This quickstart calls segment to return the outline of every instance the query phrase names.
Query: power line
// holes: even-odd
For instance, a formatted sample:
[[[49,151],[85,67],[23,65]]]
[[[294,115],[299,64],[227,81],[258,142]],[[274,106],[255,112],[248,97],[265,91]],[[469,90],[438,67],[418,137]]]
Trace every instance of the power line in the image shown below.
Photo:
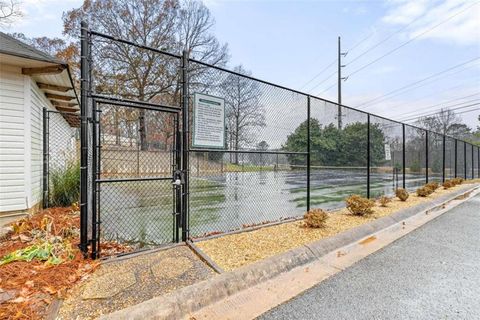
[[[465,104],[474,102],[476,103],[480,100],[478,99],[473,99],[452,105],[444,106],[440,109],[435,110],[431,110],[426,112],[419,113],[404,117],[398,121],[402,121],[406,119],[419,118],[420,118],[431,115],[433,113],[434,114],[439,112],[443,109],[457,110],[457,109],[457,108],[451,109],[451,107],[462,106],[458,108],[458,109],[461,109],[465,107]]]
[[[354,50],[355,49],[366,40],[371,37],[374,33],[375,32],[371,32],[368,36],[359,41],[348,50],[348,52],[350,52]]]
[[[311,92],[319,86],[324,83],[328,80],[334,75],[337,74],[337,70],[335,70],[335,71],[327,76],[327,77],[317,84],[312,88],[308,91]]]
[[[327,91],[337,84],[338,83],[333,83],[333,84],[325,89],[318,93],[317,92],[317,96]]]
[[[461,84],[448,88],[444,89],[448,91],[442,91],[442,93],[453,91],[453,89],[456,89],[466,85],[464,84],[466,83],[461,83]],[[429,97],[438,95],[438,92],[436,91],[424,96],[417,100],[424,100]],[[393,106],[389,106],[389,109],[394,109],[396,108],[405,106],[405,105],[404,101],[403,103],[400,103]],[[397,114],[393,114],[392,117],[403,116],[403,115],[415,112],[417,111],[412,111],[414,112],[401,113]],[[465,97],[460,97],[455,100],[459,99],[458,100],[463,98]],[[447,103],[451,101],[449,101],[444,101],[444,103]],[[423,107],[419,107],[422,109],[423,109]],[[474,77],[477,78],[477,77],[478,76]],[[479,94],[480,94],[480,93],[476,93]]]
[[[408,87],[409,88],[401,88],[397,90],[398,92],[394,94],[393,93],[373,103],[369,104],[366,106],[364,106],[364,109],[369,108],[388,99],[390,99],[397,96],[402,95],[409,91],[417,89],[431,84],[446,76],[452,76],[456,74],[464,71],[469,68],[474,67],[472,66],[468,66],[468,67],[448,74],[442,75],[435,79],[427,79],[425,83]]]
[[[421,116],[417,116],[410,118],[402,120],[402,121],[406,122],[410,122],[424,118],[436,115],[441,113],[442,112],[440,109],[440,111],[424,115]],[[453,111],[468,108],[474,106],[480,105],[480,101],[476,103],[470,104],[468,105],[455,108],[448,108],[447,110]],[[459,114],[461,113],[456,113]]]
[[[452,105],[446,106],[445,104],[456,101],[460,100],[480,94],[480,92],[474,94],[461,97],[454,99],[449,100],[429,106],[419,107],[416,109],[422,110],[431,109],[438,106],[443,106],[441,107],[446,108],[459,105],[466,103],[472,102],[478,100],[478,98],[476,99],[471,100],[462,102]],[[418,115],[417,111],[414,111],[408,112],[394,116],[392,117],[398,117],[403,118],[406,116],[411,114]]]
[[[391,91],[385,94],[365,102],[359,105],[357,105],[357,108],[369,104],[371,105],[368,106],[364,108],[370,107],[372,104],[373,106],[372,102],[377,101],[383,98],[383,100],[388,96],[400,91],[416,85],[423,82],[436,77],[443,74],[472,62],[476,60],[480,59],[480,57],[476,57],[474,58],[469,60],[448,68],[434,74],[422,79],[409,84],[397,89]]]
[[[388,36],[376,44],[372,46],[363,52],[358,56],[353,59],[347,63],[347,66],[351,64],[369,52],[376,48],[390,39],[395,35],[404,30],[420,19],[421,16],[419,16],[408,24],[403,27],[392,33]]]
[[[456,115],[464,114],[467,113],[475,111],[480,110],[480,108],[477,108],[473,109],[460,112],[457,112]],[[415,120],[408,120],[410,121],[405,121],[411,123],[417,121]],[[438,114],[437,112],[436,114]]]
[[[348,75],[348,77],[349,77],[363,70],[369,66],[377,62],[387,56],[393,53],[403,47],[414,41],[427,33],[431,31],[450,20],[466,11],[472,7],[478,4],[479,3],[474,3],[474,4],[455,14],[448,17],[447,19],[443,20],[439,23],[419,34],[398,46],[377,58],[370,62],[357,69]]]
[[[325,67],[318,73],[315,76],[309,80],[303,85],[298,89],[301,90],[307,86],[310,83],[314,80],[316,79],[327,70],[332,66],[335,64],[336,60],[335,58],[332,62]]]
[[[456,112],[457,115],[466,113],[475,111],[480,110],[480,108],[475,108],[475,109],[464,111],[457,113]]]
[[[334,65],[337,61],[335,58],[332,62],[331,62],[320,71],[313,77],[309,80],[303,85],[298,89],[301,90],[307,86],[310,83],[316,79],[327,70]],[[351,52],[356,48],[364,41],[369,38],[374,34],[372,33],[371,32],[368,36],[359,41],[348,50],[347,52]],[[312,91],[314,88],[313,88],[308,91]],[[317,84],[317,86],[315,88],[318,87],[319,84]]]

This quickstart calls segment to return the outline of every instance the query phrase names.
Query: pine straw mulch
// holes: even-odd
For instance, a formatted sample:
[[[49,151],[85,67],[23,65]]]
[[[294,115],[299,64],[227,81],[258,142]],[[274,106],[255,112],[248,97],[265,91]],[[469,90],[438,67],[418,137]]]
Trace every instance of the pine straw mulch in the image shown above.
[[[419,197],[411,192],[407,201],[403,202],[396,198],[392,198],[392,202],[388,203],[386,207],[381,207],[377,201],[374,209],[374,213],[367,216],[357,216],[350,214],[346,208],[330,212],[324,228],[307,228],[303,220],[288,222],[251,231],[238,233],[202,241],[194,243],[225,271],[230,271],[243,266],[321,239],[326,238],[376,219],[389,215],[399,210],[419,204],[459,189],[460,185],[447,190],[441,187],[428,197]],[[467,184],[478,182],[469,180]]]
[[[51,208],[11,224],[11,231],[4,239],[0,240],[0,258],[16,250],[21,249],[44,242],[47,238],[66,243],[71,249],[60,264],[53,264],[38,260],[26,261],[15,261],[0,265],[0,319],[44,319],[47,315],[49,305],[56,299],[64,298],[67,291],[77,283],[87,278],[97,267],[99,263],[88,259],[84,259],[82,254],[78,248],[79,238],[79,215],[78,208],[69,207],[67,208]],[[115,250],[115,245],[109,245],[108,250]],[[117,248],[121,251],[124,248]]]

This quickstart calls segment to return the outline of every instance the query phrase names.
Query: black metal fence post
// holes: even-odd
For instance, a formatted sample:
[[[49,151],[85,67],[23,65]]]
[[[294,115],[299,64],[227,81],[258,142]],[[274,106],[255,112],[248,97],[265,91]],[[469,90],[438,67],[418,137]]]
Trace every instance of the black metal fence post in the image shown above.
[[[445,182],[446,178],[446,137],[447,136],[443,135],[442,144],[443,144],[442,149],[442,182]]]
[[[311,105],[311,100],[310,96],[307,96],[307,211],[311,210],[310,209],[310,196],[311,188],[310,190],[311,176],[310,178],[311,170],[311,137],[310,127]],[[277,154],[277,158],[278,160],[278,156]]]
[[[97,203],[95,215],[96,215],[96,229],[97,249],[96,247],[97,253],[97,257],[99,257],[101,252],[100,240],[101,228],[101,209],[100,211],[101,205],[100,201],[101,199],[101,184],[94,181],[94,186],[96,189],[96,199]],[[99,180],[101,179],[101,173],[102,171],[101,164],[102,154],[101,156],[102,148],[102,143],[101,137],[102,133],[101,122],[101,110],[96,109],[97,123],[97,133],[96,131],[97,137],[96,144],[97,156],[96,175],[96,179]]]
[[[189,225],[188,227],[188,217],[189,179],[189,99],[188,66],[188,52],[184,49],[182,57],[182,127],[183,131],[182,142],[182,157],[181,161],[182,165],[181,169],[184,176],[182,198],[182,210],[181,214],[182,218],[182,241],[186,241],[188,238]]]
[[[458,143],[457,139],[453,140],[455,141],[454,146],[455,150],[454,161],[454,177],[457,178],[457,174],[458,170],[457,171],[458,154]]]
[[[427,184],[429,181],[429,138],[428,140],[429,131],[426,130],[425,133],[425,180]]]
[[[370,124],[371,120],[370,118],[370,114],[368,114],[367,117],[367,198],[370,198],[370,164],[371,160],[370,143]]]
[[[480,147],[477,146],[477,164],[478,168],[477,173],[477,177],[480,178]]]
[[[464,179],[467,179],[467,152],[466,154],[467,147],[467,143],[465,142],[463,142],[464,146]]]
[[[97,244],[99,239],[97,239],[97,188],[96,190],[97,184],[96,182],[97,178],[97,121],[96,102],[92,100],[92,143],[93,141],[92,150],[92,173],[91,171],[93,188],[92,191],[93,195],[92,196],[92,246],[91,255],[92,259],[97,259]]]
[[[474,148],[473,144],[471,144],[472,156],[472,179],[474,179]]]
[[[406,186],[406,149],[405,124],[402,124],[402,161],[403,165],[402,170],[402,186],[405,190]]]
[[[174,203],[175,209],[175,228],[174,232],[175,242],[179,242],[179,229],[181,225],[182,200],[182,193],[181,186],[175,185],[175,205]],[[182,141],[180,131],[180,125],[179,123],[180,121],[178,113],[175,117],[175,166],[174,175],[177,170],[181,170],[182,165],[181,162],[181,152],[182,148],[181,145]],[[223,165],[223,158],[222,160],[222,167]]]
[[[81,125],[80,131],[81,149],[80,168],[81,172],[80,191],[80,242],[79,247],[82,252],[86,256],[88,248],[88,202],[88,138],[88,116],[87,112],[88,104],[87,102],[88,94],[87,90],[88,86],[87,80],[88,74],[88,25],[82,20],[81,25],[81,76],[80,82],[81,86],[81,99],[80,103]]]

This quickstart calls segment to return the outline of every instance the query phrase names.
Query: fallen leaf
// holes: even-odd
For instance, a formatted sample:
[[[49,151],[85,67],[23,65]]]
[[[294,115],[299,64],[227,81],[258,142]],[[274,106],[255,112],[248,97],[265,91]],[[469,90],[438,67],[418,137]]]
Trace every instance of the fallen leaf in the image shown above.
[[[30,293],[30,289],[27,287],[22,287],[21,292],[20,290],[20,295],[24,297],[29,295]]]
[[[25,284],[26,286],[32,288],[30,287],[34,287],[34,281],[30,280],[28,281],[26,281]]]
[[[23,297],[18,297],[15,299],[9,301],[12,303],[22,303],[26,301],[27,300]]]
[[[32,238],[27,236],[23,234],[20,234],[19,237],[21,242],[25,243],[26,242],[31,242],[32,240]]]
[[[45,286],[44,288],[43,286],[43,290],[48,293],[53,295],[54,294],[58,291],[53,288],[49,286]]]

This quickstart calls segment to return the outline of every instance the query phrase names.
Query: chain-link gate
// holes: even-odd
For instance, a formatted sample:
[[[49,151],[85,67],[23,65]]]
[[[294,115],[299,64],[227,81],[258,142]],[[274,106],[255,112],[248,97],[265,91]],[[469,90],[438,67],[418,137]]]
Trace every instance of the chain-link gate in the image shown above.
[[[93,211],[94,223],[92,227],[92,240],[93,256],[100,255],[100,239],[127,244],[136,250],[179,241],[180,212],[177,206],[180,189],[179,159],[178,110],[153,105],[121,102],[106,98],[102,99],[93,99],[93,164],[92,168],[93,182]]]
[[[79,150],[78,137],[79,117],[76,113],[51,110],[43,109],[42,121],[43,125],[42,131],[43,135],[43,201],[43,207],[46,208],[53,206],[67,206],[78,201],[80,191],[78,187],[79,183]],[[69,181],[63,177],[70,177]]]
[[[188,192],[185,174],[187,164],[179,154],[184,151],[185,138],[180,132],[180,105],[183,101],[184,84],[178,79],[182,66],[180,57],[173,56],[97,33],[82,28],[82,80],[81,84],[82,102],[82,150],[81,241],[81,248],[85,253],[90,245],[92,258],[99,257],[103,242],[118,243],[129,246],[129,250],[136,251],[186,239],[187,227],[186,209]],[[137,68],[141,69],[150,56],[152,78],[134,77],[136,72],[126,60],[139,61]],[[154,83],[166,80],[165,88]],[[169,76],[167,80],[156,77],[164,77],[168,72]]]

